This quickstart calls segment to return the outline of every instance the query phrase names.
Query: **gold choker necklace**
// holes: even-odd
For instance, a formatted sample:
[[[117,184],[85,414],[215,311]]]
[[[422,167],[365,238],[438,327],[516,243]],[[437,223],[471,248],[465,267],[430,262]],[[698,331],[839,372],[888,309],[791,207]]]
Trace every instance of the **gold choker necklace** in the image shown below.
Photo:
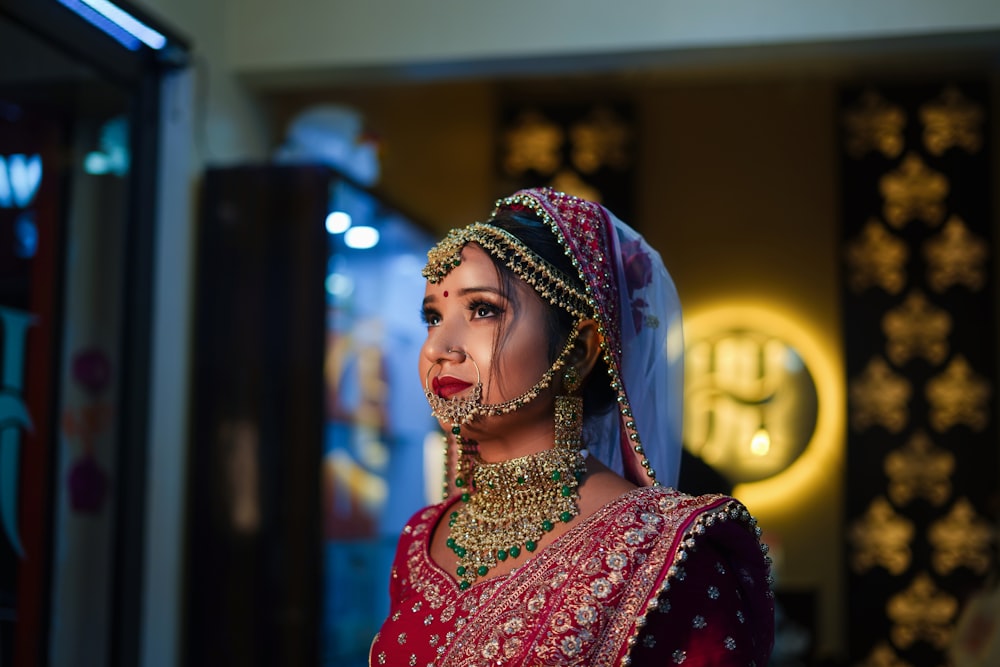
[[[519,557],[523,551],[533,552],[544,534],[553,530],[557,521],[568,522],[578,515],[578,487],[585,470],[585,454],[576,441],[574,447],[558,446],[530,455],[497,463],[486,463],[477,457],[473,474],[472,489],[462,495],[461,505],[449,517],[450,535],[446,544],[458,557],[457,573],[460,587],[464,591],[477,579],[483,577],[500,562]]]

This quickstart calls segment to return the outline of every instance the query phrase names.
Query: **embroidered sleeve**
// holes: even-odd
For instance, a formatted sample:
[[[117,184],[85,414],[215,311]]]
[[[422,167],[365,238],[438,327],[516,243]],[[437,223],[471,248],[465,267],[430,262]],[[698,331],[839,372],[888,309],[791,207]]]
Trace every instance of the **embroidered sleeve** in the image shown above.
[[[631,665],[641,667],[656,665],[681,665],[688,667],[766,667],[773,640],[773,598],[768,580],[768,566],[755,538],[742,527],[731,524],[710,530],[710,536],[702,536],[688,554],[669,587],[657,601],[657,608],[651,610],[631,652]]]

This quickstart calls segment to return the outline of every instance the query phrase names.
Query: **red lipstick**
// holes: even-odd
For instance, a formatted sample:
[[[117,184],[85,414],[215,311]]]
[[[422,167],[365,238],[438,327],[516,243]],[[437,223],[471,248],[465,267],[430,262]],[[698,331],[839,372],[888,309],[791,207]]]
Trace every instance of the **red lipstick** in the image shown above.
[[[472,386],[470,383],[451,376],[440,376],[432,378],[432,389],[439,397],[447,399],[458,394]]]

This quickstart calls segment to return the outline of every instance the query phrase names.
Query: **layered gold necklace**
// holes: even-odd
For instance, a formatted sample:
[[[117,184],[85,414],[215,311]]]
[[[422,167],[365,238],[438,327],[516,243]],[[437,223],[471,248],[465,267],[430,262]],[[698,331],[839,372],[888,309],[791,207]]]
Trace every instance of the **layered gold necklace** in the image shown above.
[[[501,562],[535,551],[541,538],[560,522],[567,523],[578,515],[578,487],[586,469],[585,451],[580,448],[578,421],[583,420],[578,399],[561,397],[562,401],[557,401],[557,411],[570,411],[572,415],[556,420],[560,427],[570,422],[568,433],[557,427],[555,446],[537,453],[496,463],[487,463],[475,454],[471,488],[463,490],[459,505],[452,513],[449,521],[450,535],[446,543],[459,559],[456,572],[461,590],[467,589],[476,579],[484,577]]]

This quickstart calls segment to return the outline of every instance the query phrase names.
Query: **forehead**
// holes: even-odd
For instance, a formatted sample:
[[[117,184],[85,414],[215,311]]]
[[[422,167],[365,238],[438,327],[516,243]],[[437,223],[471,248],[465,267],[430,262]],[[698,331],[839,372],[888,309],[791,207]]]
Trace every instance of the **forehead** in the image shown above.
[[[498,283],[499,278],[497,269],[488,253],[477,244],[469,243],[463,247],[460,254],[461,262],[437,283],[432,283],[428,281],[427,286],[428,291],[438,291],[449,283],[472,281],[494,286]]]

